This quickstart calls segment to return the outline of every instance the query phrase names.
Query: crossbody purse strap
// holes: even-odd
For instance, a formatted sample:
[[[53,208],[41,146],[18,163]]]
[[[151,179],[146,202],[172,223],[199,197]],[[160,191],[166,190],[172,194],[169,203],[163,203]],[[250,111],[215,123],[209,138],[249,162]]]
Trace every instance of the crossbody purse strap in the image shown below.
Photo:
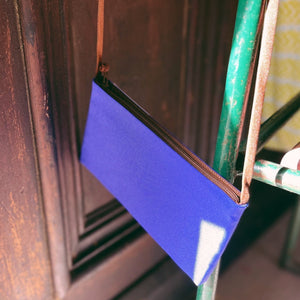
[[[98,4],[97,23],[97,47],[96,52],[97,56],[96,67],[96,76],[99,72],[105,77],[109,70],[109,65],[103,63],[103,54],[104,34],[104,0],[98,0]]]
[[[273,45],[274,41],[277,17],[278,12],[279,0],[270,0],[265,13],[264,23],[262,35],[261,46],[258,63],[257,72],[252,109],[249,128],[244,162],[240,203],[244,204],[248,202],[250,197],[249,189],[253,175],[253,170],[255,161],[259,132],[261,124],[261,118],[264,99],[266,85],[270,67]]]

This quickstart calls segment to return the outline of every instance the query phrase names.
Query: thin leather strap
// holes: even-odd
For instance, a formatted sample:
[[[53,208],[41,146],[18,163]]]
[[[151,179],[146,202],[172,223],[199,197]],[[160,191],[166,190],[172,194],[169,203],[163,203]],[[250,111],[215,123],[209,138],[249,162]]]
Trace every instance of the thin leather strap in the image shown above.
[[[258,139],[261,122],[261,118],[265,91],[270,65],[273,46],[275,33],[278,10],[279,0],[270,0],[265,15],[262,36],[261,46],[258,64],[256,80],[252,110],[248,134],[248,135],[243,172],[240,204],[244,204],[248,202],[250,196],[249,189],[253,174]]]
[[[102,58],[103,60],[103,49],[104,29],[104,0],[98,0],[98,6],[97,25],[97,55],[96,72],[96,76],[98,72],[100,72],[105,74],[107,73],[109,69],[108,65],[104,64],[103,63]]]

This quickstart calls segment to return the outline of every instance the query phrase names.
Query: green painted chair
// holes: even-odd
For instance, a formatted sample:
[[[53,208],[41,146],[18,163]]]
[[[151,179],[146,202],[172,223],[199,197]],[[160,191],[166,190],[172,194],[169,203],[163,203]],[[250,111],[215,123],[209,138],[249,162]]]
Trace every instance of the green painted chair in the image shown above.
[[[233,39],[227,74],[224,97],[213,167],[216,171],[229,181],[233,182],[238,172],[236,169],[236,163],[239,153],[244,153],[246,148],[246,141],[241,141],[241,135],[250,88],[252,80],[255,62],[257,56],[258,48],[266,6],[266,0],[239,0]],[[268,161],[257,161],[254,165],[253,175],[251,169],[251,177],[255,179],[263,182],[295,193],[300,194],[300,171],[293,170]],[[260,132],[257,147],[257,151],[261,150],[264,144],[300,107],[300,93],[260,126]],[[295,241],[300,230],[300,205],[298,202],[291,224],[282,256],[282,265],[289,265],[291,253],[295,246]],[[217,284],[218,274],[218,266],[207,282],[198,288],[197,295],[197,300],[214,299]]]

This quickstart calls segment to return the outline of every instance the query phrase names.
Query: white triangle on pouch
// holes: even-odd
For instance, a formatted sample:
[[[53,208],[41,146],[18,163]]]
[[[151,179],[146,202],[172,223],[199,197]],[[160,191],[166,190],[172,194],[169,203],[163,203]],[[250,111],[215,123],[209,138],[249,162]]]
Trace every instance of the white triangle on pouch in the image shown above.
[[[226,235],[226,230],[223,228],[212,223],[202,220],[200,224],[199,233],[199,238],[196,257],[194,271],[193,282],[198,286],[202,280],[209,267],[215,256],[215,255],[219,253],[222,243]]]

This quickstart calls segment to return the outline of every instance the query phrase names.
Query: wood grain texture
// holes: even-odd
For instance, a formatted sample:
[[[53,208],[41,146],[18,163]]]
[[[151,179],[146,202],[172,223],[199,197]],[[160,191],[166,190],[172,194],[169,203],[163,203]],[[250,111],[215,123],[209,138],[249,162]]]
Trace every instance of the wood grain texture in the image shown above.
[[[181,63],[181,56],[182,50],[185,46],[185,36],[183,35],[184,1],[144,1],[129,0],[125,1],[105,1],[104,61],[110,64],[109,78],[119,86],[172,132],[178,136],[181,132],[182,124],[179,124],[181,106],[180,91],[181,85],[180,81],[182,68]],[[70,21],[72,25],[70,29],[72,44],[77,46],[73,48],[74,62],[74,76],[75,82],[74,86],[76,103],[76,112],[78,123],[79,143],[81,144],[87,114],[92,78],[93,78],[96,59],[95,53],[96,45],[96,2],[85,3],[75,0],[71,8]],[[102,187],[86,170],[82,168],[82,185],[84,201],[83,206],[86,213],[90,212],[94,209],[111,201],[112,196],[105,193]],[[95,197],[95,195],[103,195],[103,197]]]
[[[191,280],[185,276],[183,272],[179,270],[175,263],[170,260],[166,259],[159,264],[154,268],[141,280],[140,280],[115,298],[115,300],[163,300],[168,299],[177,300],[195,300],[197,288]]]
[[[214,0],[210,1],[202,0],[191,0],[188,15],[188,22],[187,26],[188,38],[188,53],[186,62],[187,70],[186,72],[187,80],[185,95],[184,142],[203,159],[209,163],[212,163],[215,147],[218,128],[223,98],[227,66],[233,33],[234,23],[237,4],[237,0]]]
[[[184,2],[165,1],[163,5],[158,1],[150,2],[146,1],[142,2],[129,0],[115,3],[106,2],[105,13],[105,25],[104,58],[111,66],[110,78],[153,114],[172,131],[176,131],[178,120],[180,87],[179,83],[181,67],[178,63],[181,59],[181,51],[185,41],[182,34],[183,12]],[[59,152],[64,154],[62,161],[65,170],[69,164],[77,165],[76,161],[70,161],[68,142],[75,143],[80,147],[87,115],[92,78],[93,78],[96,59],[96,2],[83,3],[75,0],[72,5],[66,11],[65,22],[72,25],[67,28],[67,35],[69,39],[71,56],[70,73],[73,99],[66,105],[66,98],[57,100],[56,108],[59,115],[58,131],[60,136],[58,140]],[[76,175],[80,178],[82,197],[77,204],[78,218],[86,220],[77,222],[84,225],[88,221],[87,216],[104,207],[109,206],[114,199],[105,189],[91,174],[82,167],[80,173]],[[85,229],[81,227],[80,232],[87,238],[76,243],[76,233],[72,235],[72,254],[83,246],[91,236],[87,237]],[[66,127],[75,127],[76,136],[72,135],[72,131],[67,132]],[[63,175],[67,186],[70,179],[70,175]],[[69,104],[73,100],[73,109]],[[74,118],[67,118],[74,115]],[[55,58],[57,64],[57,54]]]
[[[48,51],[45,32],[47,28],[45,15],[58,11],[57,1],[52,1],[52,7],[45,6],[46,2],[31,0],[23,0],[20,4],[20,17],[22,29],[22,40],[24,47],[24,56],[26,64],[26,70],[32,115],[33,127],[34,128],[39,174],[41,182],[41,189],[45,211],[45,218],[49,244],[48,244],[50,255],[54,286],[55,286],[55,296],[63,297],[69,285],[70,277],[67,262],[64,228],[62,218],[60,184],[58,174],[56,148],[56,143],[54,129],[54,124],[50,91],[48,84],[48,72],[47,59]]]
[[[0,6],[1,15],[0,20],[0,57],[1,61],[0,84],[0,163],[1,167],[0,178],[0,261],[0,298],[4,300],[31,299],[41,300],[52,298],[52,290],[51,273],[46,239],[43,209],[38,186],[33,135],[27,89],[22,56],[22,44],[19,39],[20,36],[17,11],[13,1],[1,1]]]
[[[54,1],[49,5],[45,5],[43,9],[45,17],[45,36],[47,48],[47,58],[49,70],[49,89],[53,108],[55,144],[53,146],[57,153],[57,164],[60,183],[60,187],[66,237],[65,241],[67,254],[68,266],[77,291],[84,290],[85,277],[94,279],[89,283],[97,288],[111,285],[111,294],[116,293],[129,284],[149,268],[156,264],[165,254],[150,238],[147,243],[147,247],[152,250],[146,264],[138,264],[130,269],[119,253],[124,247],[128,247],[129,241],[134,244],[145,239],[138,233],[140,230],[132,218],[92,175],[81,167],[78,159],[81,142],[78,133],[81,129],[80,124],[84,125],[79,116],[88,107],[91,82],[94,74],[95,50],[89,43],[90,38],[95,46],[95,44],[91,29],[96,23],[97,14],[93,14],[94,2],[72,4],[66,0],[63,5]],[[124,265],[124,272],[127,272],[127,276],[122,277],[121,284],[117,282],[113,272],[120,266]],[[132,246],[132,256],[140,257],[136,247]],[[104,270],[101,266],[105,264],[107,272],[96,272],[97,276],[90,276],[97,270]],[[57,279],[60,275],[64,281],[67,276],[60,272],[56,272]],[[81,29],[80,39],[74,35],[74,31]],[[84,52],[78,59],[76,55],[81,48]],[[81,90],[85,92],[85,97],[79,98]],[[74,16],[74,9],[78,10],[78,15]],[[99,285],[105,276],[104,285]],[[50,217],[53,215],[53,211],[49,211]],[[129,237],[135,235],[135,240]],[[84,122],[87,115],[83,115]],[[84,278],[79,282],[77,278]],[[66,288],[67,297],[70,297]],[[58,240],[53,245],[57,246]],[[86,18],[86,22],[82,21]]]
[[[1,168],[0,205],[0,260],[1,264],[0,299],[19,299],[111,299],[132,285],[138,285],[142,277],[165,258],[165,253],[144,232],[112,195],[78,162],[89,102],[90,90],[96,62],[96,1],[63,0],[18,0],[0,3],[1,17],[0,57],[3,63],[0,75],[0,136],[1,140],[0,157]],[[204,0],[166,1],[115,0],[106,2],[105,16],[104,61],[112,65],[109,77],[180,139],[188,134],[187,143],[200,151],[200,146],[208,150],[209,133],[214,129],[216,117],[210,117],[217,111],[227,56],[222,47],[227,44],[231,25],[227,25],[227,15],[213,8],[222,0],[214,0],[213,4],[207,4]],[[175,281],[178,288],[185,275],[180,274]],[[174,296],[173,282],[167,282]],[[232,3],[236,0],[227,0],[223,7]],[[206,118],[198,122],[204,111]],[[202,105],[209,106],[202,110]]]
[[[119,251],[109,260],[100,265],[86,276],[79,278],[73,285],[65,300],[84,300],[88,298],[91,299],[96,299],[107,300],[111,299],[127,287],[129,282],[133,282],[137,279],[153,266],[154,263],[157,263],[165,257],[164,252],[154,244],[152,239],[148,235],[144,235],[143,237],[129,244],[120,251]],[[135,272],[131,272],[134,268]]]

